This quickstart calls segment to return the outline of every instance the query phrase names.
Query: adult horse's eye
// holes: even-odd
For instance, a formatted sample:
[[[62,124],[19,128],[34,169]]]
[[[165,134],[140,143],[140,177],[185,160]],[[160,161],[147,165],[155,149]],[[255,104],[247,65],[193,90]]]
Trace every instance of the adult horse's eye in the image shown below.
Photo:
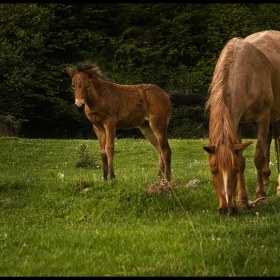
[[[212,175],[216,176],[218,172],[218,167],[215,163],[215,165],[210,166],[210,170],[212,174]]]
[[[89,89],[90,87],[90,85],[88,85],[87,84],[86,89]]]

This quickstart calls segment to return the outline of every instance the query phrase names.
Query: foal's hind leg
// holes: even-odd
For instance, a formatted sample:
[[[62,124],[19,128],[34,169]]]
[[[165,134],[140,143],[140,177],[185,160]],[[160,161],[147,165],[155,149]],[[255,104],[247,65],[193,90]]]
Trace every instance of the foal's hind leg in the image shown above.
[[[167,135],[167,124],[161,124],[159,127],[158,123],[160,123],[159,120],[155,120],[154,122],[150,121],[150,126],[152,131],[156,138],[158,143],[162,161],[164,162],[166,179],[169,181],[171,180],[171,150],[168,142]]]
[[[163,179],[165,173],[165,175],[167,180],[170,181],[171,179],[171,150],[167,140],[167,135],[163,133],[157,133],[157,135],[154,133],[149,124],[150,123],[145,123],[138,127],[147,139],[155,148],[158,154],[159,161],[159,165],[158,176]]]
[[[145,125],[140,126],[138,127],[143,134],[149,142],[153,145],[157,152],[159,160],[159,163],[158,176],[162,178],[164,176],[165,170],[165,165],[161,155],[160,147],[159,146],[158,141],[153,132],[149,126],[145,124]]]

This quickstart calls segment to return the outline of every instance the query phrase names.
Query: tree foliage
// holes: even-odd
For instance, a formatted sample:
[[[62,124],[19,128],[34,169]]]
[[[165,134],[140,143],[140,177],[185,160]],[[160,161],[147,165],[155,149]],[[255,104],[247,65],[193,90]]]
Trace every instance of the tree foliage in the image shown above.
[[[42,3],[6,4],[1,2],[0,7],[0,95],[1,99],[0,108],[0,116],[28,120],[21,124],[27,137],[61,138],[94,137],[91,124],[84,116],[77,113],[73,105],[74,98],[69,77],[65,70],[67,66],[75,67],[78,61],[88,60],[99,65],[104,73],[115,82],[122,84],[155,83],[168,92],[177,91],[186,93],[195,92],[207,95],[216,61],[225,43],[234,36],[245,37],[255,32],[270,29],[280,30],[280,5],[276,3],[263,4],[249,3],[211,3],[207,4],[197,3],[80,3]],[[169,128],[170,137],[200,137],[207,132],[208,120],[202,107],[193,108],[174,108]],[[139,132],[121,130],[117,132],[120,137],[139,137]],[[189,129],[188,133],[179,133]]]

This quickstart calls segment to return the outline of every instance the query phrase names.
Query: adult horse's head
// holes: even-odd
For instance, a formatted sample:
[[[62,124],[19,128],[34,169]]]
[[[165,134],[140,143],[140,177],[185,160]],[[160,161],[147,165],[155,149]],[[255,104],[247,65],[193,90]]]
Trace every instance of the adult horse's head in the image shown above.
[[[209,153],[209,162],[210,170],[212,174],[212,181],[214,185],[216,193],[219,199],[219,212],[222,214],[232,214],[236,212],[236,207],[235,202],[237,183],[237,177],[239,172],[244,172],[245,166],[245,161],[244,157],[240,155],[244,149],[252,143],[251,141],[245,143],[235,144],[229,146],[222,144],[219,146],[209,146],[203,147],[205,151]]]
[[[79,112],[83,112],[86,104],[87,104],[89,96],[89,93],[91,85],[91,79],[93,74],[98,71],[99,67],[95,67],[88,63],[79,63],[78,66],[77,70],[74,69],[69,67],[66,68],[67,73],[69,74],[72,79],[72,86],[74,91],[75,99],[75,106]]]

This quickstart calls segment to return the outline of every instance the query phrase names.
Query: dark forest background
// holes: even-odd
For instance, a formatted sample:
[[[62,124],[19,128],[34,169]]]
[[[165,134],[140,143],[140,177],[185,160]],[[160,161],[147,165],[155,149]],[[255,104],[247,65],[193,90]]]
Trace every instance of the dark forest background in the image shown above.
[[[84,115],[77,112],[74,107],[74,97],[71,85],[71,80],[65,70],[67,66],[76,67],[77,62],[87,60],[100,66],[101,71],[114,82],[121,84],[155,83],[168,92],[177,91],[187,94],[193,92],[207,95],[216,61],[223,47],[228,40],[235,36],[244,37],[256,32],[269,29],[280,30],[280,4],[234,3],[223,4],[217,3],[204,4],[184,3],[179,4],[147,3],[140,4],[108,3],[81,4],[47,3],[6,4],[0,3],[0,135],[15,135],[32,138],[95,138],[91,125]],[[168,132],[171,138],[198,138],[208,136],[208,119],[202,106],[186,107],[174,106]],[[138,130],[117,130],[117,137],[142,137]],[[255,128],[247,127],[244,132],[248,138]]]

